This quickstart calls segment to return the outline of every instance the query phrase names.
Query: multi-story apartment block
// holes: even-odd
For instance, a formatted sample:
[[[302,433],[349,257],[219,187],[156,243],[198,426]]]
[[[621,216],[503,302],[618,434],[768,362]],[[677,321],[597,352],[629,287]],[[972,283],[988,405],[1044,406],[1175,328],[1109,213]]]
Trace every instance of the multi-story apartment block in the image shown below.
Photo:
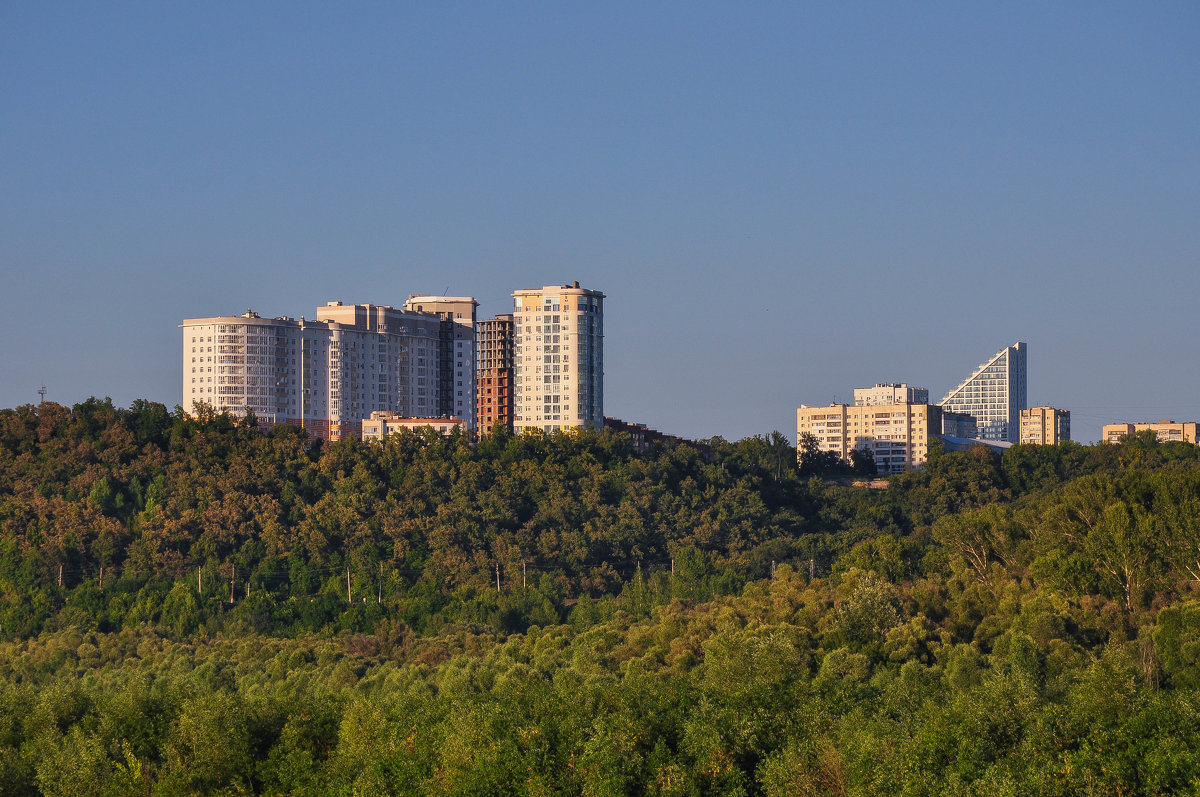
[[[241,316],[188,319],[183,320],[182,395],[181,407],[192,413],[199,406],[210,406],[216,409],[243,412],[248,409],[267,423],[289,421],[300,423],[305,414],[302,408],[301,343],[309,329],[287,317],[265,319],[249,310]]]
[[[317,321],[282,317],[265,320],[251,310],[240,316],[185,319],[183,323],[183,407],[190,412],[198,402],[238,415],[250,410],[265,424],[288,423],[302,426],[315,436],[332,439],[361,434],[361,420],[379,409],[417,417],[449,415],[440,399],[444,369],[440,364],[445,322],[438,315],[367,304],[351,305],[333,302],[317,309]],[[473,363],[473,337],[470,358]]]
[[[534,428],[546,431],[586,426],[603,427],[603,293],[582,288],[576,283],[568,286],[546,286],[542,288],[515,291],[513,376],[514,431]]]
[[[853,391],[854,402],[855,406],[866,406],[887,405],[901,403],[928,404],[929,398],[928,388],[911,387],[904,383],[877,383],[873,388],[858,388]]]
[[[1135,433],[1149,430],[1154,432],[1160,442],[1186,442],[1194,444],[1198,444],[1198,429],[1200,425],[1196,422],[1175,422],[1171,420],[1162,420],[1155,422],[1143,422],[1106,424],[1102,428],[1101,440],[1112,443],[1119,442],[1121,438]]]
[[[929,439],[941,430],[941,408],[925,403],[900,402],[891,404],[861,405],[832,404],[826,407],[801,406],[797,411],[797,447],[806,433],[813,435],[822,451],[832,452],[847,460],[854,449],[870,449],[881,474],[899,473],[923,465],[928,456]]]
[[[1054,445],[1070,440],[1070,411],[1045,406],[1020,410],[1020,431],[1019,442],[1023,444]]]
[[[438,352],[439,384],[437,415],[451,416],[463,419],[468,429],[475,429],[475,328],[477,301],[471,297],[457,297],[422,295],[411,295],[405,303],[405,311],[436,314],[443,322],[439,332]]]
[[[498,423],[511,432],[513,428],[513,389],[514,327],[512,314],[499,314],[495,318],[479,321],[476,325],[476,346],[477,354],[476,375],[477,393],[476,410],[477,428],[480,434],[486,434]]]
[[[999,351],[937,404],[946,410],[974,415],[977,422],[977,436],[982,439],[1015,442],[1018,437],[1020,425],[1020,411],[1027,408],[1027,348],[1025,342],[1018,342]]]

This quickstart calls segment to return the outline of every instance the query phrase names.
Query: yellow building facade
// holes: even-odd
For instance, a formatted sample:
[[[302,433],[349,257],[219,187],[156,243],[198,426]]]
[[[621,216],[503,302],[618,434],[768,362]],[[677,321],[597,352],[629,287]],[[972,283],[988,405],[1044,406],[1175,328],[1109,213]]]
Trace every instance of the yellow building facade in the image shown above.
[[[901,473],[924,464],[928,456],[929,439],[941,431],[941,409],[935,405],[911,403],[895,403],[865,406],[837,404],[822,407],[801,406],[797,411],[797,446],[806,434],[812,434],[822,451],[832,452],[846,461],[855,449],[871,450],[880,474]]]
[[[1047,406],[1041,406],[1021,410],[1019,442],[1023,444],[1053,445],[1070,440],[1070,412]]]
[[[1139,432],[1149,430],[1154,432],[1160,442],[1185,442],[1197,445],[1198,439],[1197,432],[1199,424],[1195,422],[1175,422],[1171,420],[1161,420],[1156,422],[1143,422],[1106,424],[1102,428],[1101,440],[1113,443],[1119,442],[1121,438]]]

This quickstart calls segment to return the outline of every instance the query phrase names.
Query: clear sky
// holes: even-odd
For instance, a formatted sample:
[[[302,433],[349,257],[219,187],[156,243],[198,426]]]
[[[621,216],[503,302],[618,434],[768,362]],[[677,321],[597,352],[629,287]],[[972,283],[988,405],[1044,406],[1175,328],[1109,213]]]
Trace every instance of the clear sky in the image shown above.
[[[483,317],[509,310],[511,290],[572,281],[606,292],[606,413],[690,437],[795,432],[795,407],[851,398],[852,388],[893,380],[927,387],[935,401],[1005,344],[1028,341],[1030,401],[1072,409],[1075,438],[1093,441],[1106,420],[1200,420],[1197,313],[1200,290],[1200,5],[1194,2],[992,3],[383,3],[39,3],[0,3],[0,407],[34,403],[44,382],[50,399],[70,405],[92,395],[180,404],[180,320],[243,312],[310,317],[328,299],[398,305],[416,292],[475,295]]]

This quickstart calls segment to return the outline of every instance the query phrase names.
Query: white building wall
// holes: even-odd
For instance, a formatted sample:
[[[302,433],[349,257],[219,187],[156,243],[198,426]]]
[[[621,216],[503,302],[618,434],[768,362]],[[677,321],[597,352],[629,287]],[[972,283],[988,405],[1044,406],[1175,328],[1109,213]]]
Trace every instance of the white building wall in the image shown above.
[[[434,314],[447,321],[452,322],[452,336],[446,342],[452,366],[443,372],[443,377],[451,379],[451,384],[443,386],[449,397],[448,410],[452,416],[462,419],[470,431],[476,428],[475,388],[476,382],[475,364],[476,352],[475,327],[477,303],[473,297],[459,296],[440,296],[413,294],[405,303],[405,310]],[[437,411],[436,405],[427,412],[431,414]]]
[[[896,383],[888,384],[880,383],[871,388],[862,388],[854,389],[853,393],[855,406],[866,406],[887,405],[901,403],[927,404],[929,397],[928,388],[911,387],[904,383]]]
[[[439,381],[439,333],[443,321],[432,313],[408,312],[385,306],[330,304],[318,310],[318,320],[262,319],[252,312],[240,316],[187,319],[183,322],[183,357],[182,406],[190,413],[198,401],[239,416],[249,407],[264,423],[301,423],[319,435],[336,437],[358,432],[362,419],[377,411],[389,411],[408,416],[427,417],[437,413]],[[473,363],[473,325],[469,347],[454,362],[457,371],[461,360]]]

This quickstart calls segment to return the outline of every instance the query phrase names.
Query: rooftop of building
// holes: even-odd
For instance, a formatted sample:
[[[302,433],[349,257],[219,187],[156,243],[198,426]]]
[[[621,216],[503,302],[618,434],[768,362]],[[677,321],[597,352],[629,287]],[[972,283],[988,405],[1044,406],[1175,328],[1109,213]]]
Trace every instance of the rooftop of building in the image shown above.
[[[578,281],[574,281],[571,285],[548,285],[541,288],[520,289],[513,291],[512,296],[523,296],[543,294],[548,292],[555,293],[567,292],[604,298],[604,294],[599,291],[585,288],[581,288]]]
[[[408,302],[435,302],[458,303],[470,303],[478,305],[478,303],[473,297],[465,296],[446,296],[422,294],[413,294],[408,297]]]

